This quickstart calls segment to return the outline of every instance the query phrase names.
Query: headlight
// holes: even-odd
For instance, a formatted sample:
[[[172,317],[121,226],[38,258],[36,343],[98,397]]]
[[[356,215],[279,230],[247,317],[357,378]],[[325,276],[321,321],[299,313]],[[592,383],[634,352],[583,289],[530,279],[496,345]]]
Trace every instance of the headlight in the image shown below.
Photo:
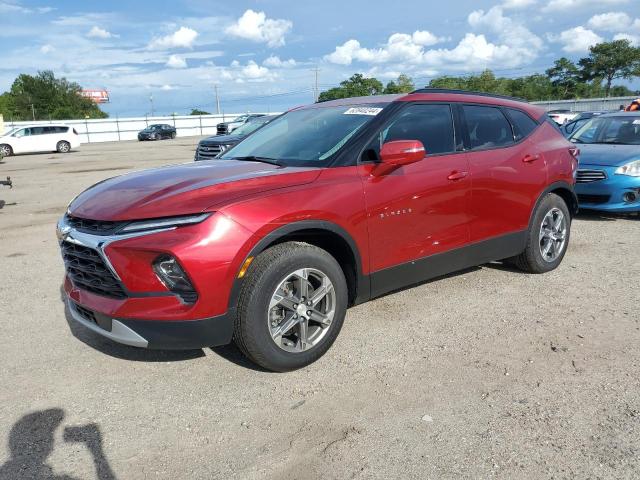
[[[640,160],[637,160],[621,166],[615,170],[615,174],[631,176],[636,177],[640,177]]]
[[[158,257],[153,263],[153,267],[155,272],[158,277],[168,289],[180,296],[185,303],[195,303],[198,297],[196,292],[185,271],[176,259],[172,255],[164,254]]]
[[[168,228],[194,224],[200,223],[210,216],[212,213],[201,213],[203,214],[198,214],[174,217],[137,221],[128,224],[118,231],[119,234],[136,232]]]

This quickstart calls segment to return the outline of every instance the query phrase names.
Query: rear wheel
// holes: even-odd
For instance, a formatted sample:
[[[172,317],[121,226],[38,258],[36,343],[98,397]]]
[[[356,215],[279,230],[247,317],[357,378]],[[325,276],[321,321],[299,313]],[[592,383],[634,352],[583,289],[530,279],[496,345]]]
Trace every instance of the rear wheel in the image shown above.
[[[555,269],[561,262],[566,252],[570,236],[571,218],[567,205],[561,197],[550,192],[540,203],[534,213],[533,220],[528,232],[525,252],[512,259],[514,264],[523,271],[534,273],[544,273]]]
[[[70,143],[66,141],[60,141],[59,143],[58,141],[56,148],[57,152],[62,153],[68,153],[71,149]]]
[[[248,270],[240,295],[234,333],[235,342],[247,357],[264,368],[275,371],[288,371],[306,366],[320,358],[334,342],[343,324],[347,305],[347,285],[342,269],[333,257],[323,249],[304,243],[288,242],[269,248],[255,259]]]
[[[12,147],[10,145],[6,144],[1,144],[0,147],[0,156],[5,157],[11,156],[13,153]]]

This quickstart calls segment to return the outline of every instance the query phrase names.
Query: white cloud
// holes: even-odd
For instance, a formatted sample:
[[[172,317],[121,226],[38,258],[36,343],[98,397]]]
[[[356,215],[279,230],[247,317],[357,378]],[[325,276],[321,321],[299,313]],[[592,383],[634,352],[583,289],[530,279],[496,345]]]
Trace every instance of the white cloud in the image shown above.
[[[92,38],[108,39],[114,36],[113,34],[105,29],[101,28],[97,26],[93,26],[89,32],[87,33],[87,37]]]
[[[278,47],[285,45],[285,36],[291,29],[293,25],[291,21],[283,19],[269,19],[264,12],[258,12],[248,9],[244,13],[236,22],[226,28],[226,33],[237,37],[242,38],[256,42],[265,43],[270,47]]]
[[[162,37],[153,39],[147,48],[154,49],[186,48],[192,48],[193,44],[198,36],[198,32],[190,28],[183,26],[172,34]]]
[[[623,31],[630,27],[633,22],[631,17],[627,14],[623,12],[610,12],[592,16],[587,23],[588,26],[594,29],[614,32],[615,31]]]
[[[537,3],[537,0],[503,0],[502,7],[506,9],[520,9],[528,7]]]
[[[586,53],[592,45],[602,42],[604,39],[593,31],[581,26],[562,31],[559,36],[551,36],[551,40],[558,40],[563,46],[563,50],[568,53]]]
[[[187,68],[187,64],[186,60],[178,55],[170,55],[169,59],[167,60],[166,65],[167,67],[176,69]]]
[[[294,59],[282,60],[277,56],[272,55],[266,59],[262,62],[264,66],[274,68],[290,68],[296,66],[297,63]]]
[[[352,39],[337,47],[334,52],[325,56],[325,60],[336,64],[345,65],[349,65],[354,61],[358,61],[368,63],[382,63],[397,62],[420,63],[424,53],[424,46],[432,45],[442,40],[429,32],[425,31],[416,31],[412,35],[400,33],[394,33],[388,39],[386,44],[380,48],[372,49],[365,48],[361,46],[359,41]]]
[[[555,11],[570,10],[575,14],[577,10],[589,7],[603,7],[613,5],[626,4],[630,0],[549,0],[548,4],[542,9],[545,11]]]
[[[0,13],[21,13],[25,14],[36,13],[45,14],[56,9],[53,7],[36,7],[35,10],[33,9],[22,6],[20,2],[16,1],[7,1],[5,2],[0,2]]]
[[[51,45],[49,44],[45,44],[40,48],[40,52],[46,55],[46,54],[50,53],[56,49]]]
[[[248,64],[241,69],[241,73],[244,78],[254,80],[259,79],[263,79],[268,77],[270,72],[267,67],[257,65],[255,61],[250,60]]]
[[[164,91],[168,91],[175,90],[175,87],[171,85],[167,84],[165,84],[161,86],[160,89]]]

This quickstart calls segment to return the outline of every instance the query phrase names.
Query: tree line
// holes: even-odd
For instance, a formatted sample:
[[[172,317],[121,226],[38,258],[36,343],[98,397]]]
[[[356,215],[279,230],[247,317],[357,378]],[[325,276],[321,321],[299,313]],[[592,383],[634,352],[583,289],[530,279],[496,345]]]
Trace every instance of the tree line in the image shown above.
[[[588,56],[581,59],[576,63],[564,57],[556,60],[551,68],[542,73],[513,78],[498,77],[489,69],[475,75],[457,76],[440,76],[429,81],[428,87],[477,91],[519,97],[530,101],[541,100],[562,100],[569,99],[640,95],[639,91],[633,91],[623,85],[613,85],[614,81],[619,79],[630,80],[640,75],[640,47],[633,47],[627,39],[597,44],[591,47]],[[377,78],[368,78],[360,74],[355,74],[336,87],[320,93],[319,102],[346,97],[376,95],[391,93],[408,93],[415,89],[414,82],[406,75],[400,75],[396,81],[388,82],[385,87]]]
[[[26,120],[60,120],[84,118],[105,118],[109,115],[103,111],[91,100],[80,95],[82,89],[80,85],[65,78],[56,78],[52,71],[43,71],[35,75],[20,74],[13,83],[9,91],[0,95],[0,113],[7,119],[11,119],[15,121]]]

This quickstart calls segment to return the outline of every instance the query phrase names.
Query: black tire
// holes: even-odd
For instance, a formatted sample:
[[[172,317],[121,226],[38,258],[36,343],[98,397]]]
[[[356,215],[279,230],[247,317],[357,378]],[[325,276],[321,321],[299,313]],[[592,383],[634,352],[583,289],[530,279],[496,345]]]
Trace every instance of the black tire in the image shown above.
[[[335,259],[326,251],[310,244],[298,242],[287,242],[269,248],[254,259],[247,272],[240,292],[234,330],[234,342],[251,361],[268,370],[282,372],[302,368],[316,361],[330,348],[340,331],[345,317],[348,302],[347,285],[343,271]],[[317,344],[307,350],[299,352],[290,352],[280,348],[271,337],[268,314],[271,297],[281,281],[292,272],[301,268],[310,268],[319,270],[326,275],[334,286],[335,298],[335,310],[334,317],[326,333]]]
[[[13,155],[13,151],[11,146],[7,144],[0,144],[0,148],[2,151],[0,154],[1,157],[6,157],[11,156]]]
[[[176,132],[171,132],[170,137],[171,139],[175,139],[176,137]]]
[[[550,192],[538,205],[534,213],[532,221],[527,234],[526,247],[524,251],[519,255],[509,260],[519,269],[529,273],[545,273],[557,268],[562,261],[569,245],[571,225],[571,218],[569,210],[564,200],[559,196]],[[544,220],[548,213],[552,212],[555,209],[560,210],[566,220],[566,229],[565,240],[557,257],[550,261],[544,259],[541,251],[540,232]]]
[[[57,143],[56,150],[58,153],[69,153],[71,150],[71,146],[69,142],[63,141],[61,141]]]

